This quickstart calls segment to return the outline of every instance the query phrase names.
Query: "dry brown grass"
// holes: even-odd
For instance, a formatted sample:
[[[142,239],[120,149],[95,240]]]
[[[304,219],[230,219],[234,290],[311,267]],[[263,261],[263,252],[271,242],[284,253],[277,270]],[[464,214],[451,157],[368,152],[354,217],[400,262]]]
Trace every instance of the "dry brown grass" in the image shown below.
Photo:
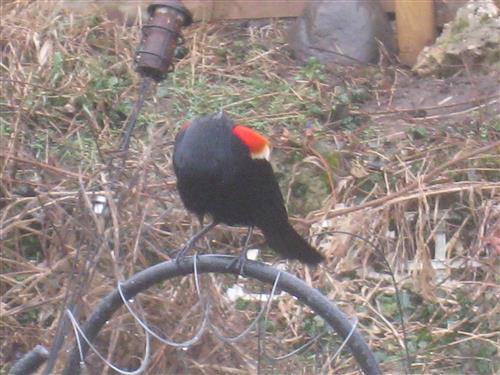
[[[279,165],[280,179],[297,227],[310,232],[328,260],[315,271],[290,262],[286,268],[322,291],[360,321],[360,329],[380,359],[385,373],[400,373],[403,338],[391,282],[380,253],[363,242],[344,235],[319,235],[332,230],[348,231],[366,238],[381,248],[393,268],[400,287],[414,373],[495,373],[498,369],[498,263],[500,230],[498,117],[493,104],[478,107],[465,119],[440,117],[457,131],[432,127],[420,118],[415,128],[402,130],[396,140],[383,129],[397,125],[365,112],[362,122],[328,109],[342,105],[354,114],[363,103],[340,97],[338,86],[350,93],[361,85],[382,104],[378,112],[393,111],[383,104],[392,101],[394,68],[386,67],[324,69],[318,65],[296,66],[284,50],[282,24],[276,23],[263,27],[245,27],[233,24],[192,26],[186,33],[189,55],[177,64],[177,72],[153,94],[140,119],[126,166],[106,170],[105,161],[118,143],[121,128],[135,96],[138,79],[131,66],[133,49],[137,45],[138,27],[125,27],[95,15],[84,17],[65,13],[56,3],[11,2],[2,9],[2,76],[0,160],[0,228],[2,269],[0,310],[2,373],[20,355],[38,344],[50,347],[65,301],[73,299],[78,305],[78,320],[84,320],[98,303],[119,281],[157,262],[170,259],[169,249],[178,249],[196,228],[195,220],[181,207],[171,167],[172,144],[177,127],[193,115],[223,107],[233,116],[271,133],[280,160],[291,165],[284,172],[314,171],[324,193],[310,212],[299,211],[308,197],[300,191],[299,176],[284,176]],[[200,343],[186,351],[155,343],[150,373],[242,374],[256,371],[257,350],[255,334],[238,344],[224,344],[207,332]],[[138,298],[150,323],[178,340],[191,336],[201,315],[191,277],[157,286]],[[275,355],[291,350],[323,327],[305,308],[285,296],[273,304],[268,349]],[[120,310],[102,333],[98,346],[121,366],[136,366],[144,348],[143,334],[125,309]],[[232,333],[240,332],[256,313],[258,307],[243,302],[231,303],[223,296],[235,278],[211,275],[203,277],[204,292],[212,298],[214,321]],[[311,351],[276,365],[262,365],[268,373],[315,373],[339,341],[332,336],[318,342]],[[236,252],[244,229],[221,227],[210,235],[204,246],[221,253]],[[447,233],[446,262],[441,270],[433,259],[436,232]],[[91,207],[98,193],[108,197],[108,214],[96,216]],[[345,357],[327,371],[356,373],[351,361]],[[91,357],[90,373],[113,373]],[[303,128],[307,119],[313,119],[313,128]],[[265,260],[276,261],[276,256],[266,253]]]

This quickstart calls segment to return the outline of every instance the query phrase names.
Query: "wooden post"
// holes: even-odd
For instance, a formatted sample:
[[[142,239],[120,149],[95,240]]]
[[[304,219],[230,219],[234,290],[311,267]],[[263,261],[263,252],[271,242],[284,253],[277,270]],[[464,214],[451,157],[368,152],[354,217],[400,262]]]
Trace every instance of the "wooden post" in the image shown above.
[[[398,36],[399,54],[401,62],[408,65],[413,65],[416,61],[418,54],[424,47],[433,43],[435,39],[436,35],[435,13],[433,0],[396,0],[395,6],[396,16],[396,23]]]

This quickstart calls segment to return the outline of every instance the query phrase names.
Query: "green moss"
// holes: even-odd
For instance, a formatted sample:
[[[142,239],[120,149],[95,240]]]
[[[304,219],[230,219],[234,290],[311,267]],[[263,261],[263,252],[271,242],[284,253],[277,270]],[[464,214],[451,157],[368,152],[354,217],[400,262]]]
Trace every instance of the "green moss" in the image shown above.
[[[38,263],[43,259],[43,254],[40,242],[37,236],[30,235],[26,235],[21,238],[20,243],[20,247],[24,258],[32,260]]]
[[[0,117],[0,139],[8,136],[13,133],[13,130],[10,124],[7,120],[2,117]]]
[[[329,166],[332,170],[336,170],[340,169],[341,163],[341,153],[334,151],[332,152],[322,156],[326,157],[325,158]]]
[[[428,140],[429,138],[429,131],[428,129],[424,127],[415,126],[408,129],[408,133],[413,139],[418,140],[423,140],[421,139]]]
[[[17,318],[18,322],[22,325],[36,325],[38,322],[40,311],[39,309],[33,308],[19,314]]]
[[[455,34],[464,31],[468,26],[469,28],[469,22],[464,18],[460,18],[454,22],[451,28],[451,32]]]
[[[318,58],[314,57],[310,57],[307,62],[307,63],[302,69],[299,74],[297,78],[300,79],[304,79],[312,81],[315,80],[324,81],[326,78],[325,69],[324,65],[320,62]]]

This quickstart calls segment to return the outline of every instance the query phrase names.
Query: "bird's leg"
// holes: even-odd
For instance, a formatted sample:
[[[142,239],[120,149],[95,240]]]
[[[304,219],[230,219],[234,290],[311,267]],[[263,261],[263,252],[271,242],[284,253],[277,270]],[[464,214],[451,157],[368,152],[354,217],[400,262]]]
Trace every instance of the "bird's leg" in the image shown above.
[[[247,235],[245,241],[244,246],[239,256],[233,262],[232,261],[228,267],[229,269],[232,268],[238,269],[240,275],[243,275],[243,268],[247,259],[247,254],[248,248],[253,231],[254,227],[250,226],[248,229]]]
[[[197,241],[218,224],[217,222],[213,221],[213,222],[203,228],[194,235],[188,240],[186,244],[177,255],[176,257],[176,261],[179,266],[181,261],[184,256],[185,256],[186,252],[190,250],[194,246]]]

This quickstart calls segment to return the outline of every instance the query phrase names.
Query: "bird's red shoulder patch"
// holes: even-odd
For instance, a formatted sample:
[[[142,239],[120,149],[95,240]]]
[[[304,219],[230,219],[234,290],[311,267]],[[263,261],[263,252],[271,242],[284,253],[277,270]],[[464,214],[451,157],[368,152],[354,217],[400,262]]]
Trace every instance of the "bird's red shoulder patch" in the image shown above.
[[[188,128],[191,125],[192,121],[193,120],[189,120],[187,121],[182,125],[182,129],[184,130]]]
[[[232,130],[235,135],[247,146],[252,154],[257,155],[262,153],[265,149],[269,147],[269,142],[267,138],[249,127],[242,125],[236,124]]]

